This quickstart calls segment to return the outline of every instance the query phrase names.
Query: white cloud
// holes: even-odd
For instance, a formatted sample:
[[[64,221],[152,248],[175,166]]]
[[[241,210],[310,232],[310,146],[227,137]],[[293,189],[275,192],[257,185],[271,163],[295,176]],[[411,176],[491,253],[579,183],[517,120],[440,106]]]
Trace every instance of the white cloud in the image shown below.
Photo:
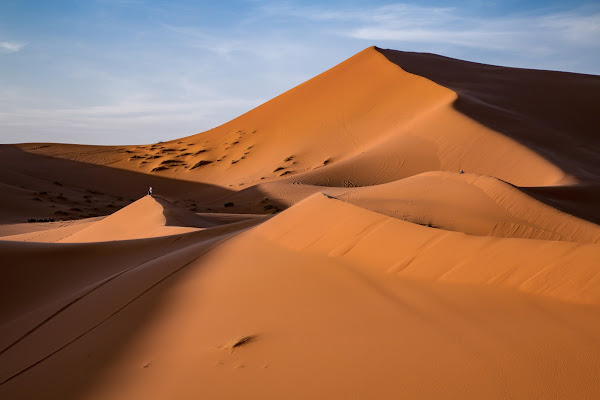
[[[36,142],[58,141],[78,143],[88,143],[90,135],[94,138],[90,143],[99,144],[132,144],[172,139],[198,133],[201,126],[207,129],[218,126],[223,122],[220,118],[222,114],[228,114],[231,119],[259,103],[265,99],[216,99],[212,100],[189,102],[129,102],[113,105],[58,109],[50,109],[14,108],[8,112],[0,112],[0,143],[11,143],[23,141],[22,134],[26,134],[27,142]]]
[[[1,42],[0,43],[0,53],[12,53],[20,51],[26,44],[24,43],[19,43],[13,42],[3,41]]]
[[[262,7],[267,15],[278,15],[315,21],[326,21],[335,26],[335,32],[343,37],[374,42],[429,44],[438,46],[456,46],[487,51],[494,50],[514,53],[521,52],[540,54],[558,53],[572,46],[600,50],[600,9],[585,7],[568,11],[556,12],[544,12],[488,17],[470,15],[458,8],[450,7],[419,6],[403,3],[399,3],[376,7],[337,9],[313,6],[309,7],[293,6],[288,3],[284,6],[278,5],[267,5]]]
[[[569,13],[538,16],[514,16],[491,19],[481,19],[461,16],[453,12],[446,12],[443,19],[434,24],[420,22],[423,10],[419,10],[418,15],[390,15],[384,24],[377,18],[378,23],[367,23],[361,27],[341,32],[343,34],[353,38],[369,40],[383,40],[403,42],[434,43],[487,49],[518,51],[536,48],[543,44],[559,44],[600,46],[597,40],[600,29],[600,13],[592,15],[580,15]]]

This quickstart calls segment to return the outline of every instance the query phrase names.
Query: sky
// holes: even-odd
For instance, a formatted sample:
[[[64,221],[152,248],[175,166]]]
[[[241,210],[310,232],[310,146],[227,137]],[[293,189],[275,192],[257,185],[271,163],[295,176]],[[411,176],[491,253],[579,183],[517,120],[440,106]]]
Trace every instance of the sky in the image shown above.
[[[451,1],[264,1],[260,0],[214,1],[171,0],[167,1],[133,0],[0,0],[0,143],[45,142],[97,144],[142,144],[173,139],[205,131],[224,123],[332,67],[369,46],[440,54],[451,57],[497,65],[565,71],[600,75],[600,1],[518,1],[514,0],[492,1],[477,0]]]

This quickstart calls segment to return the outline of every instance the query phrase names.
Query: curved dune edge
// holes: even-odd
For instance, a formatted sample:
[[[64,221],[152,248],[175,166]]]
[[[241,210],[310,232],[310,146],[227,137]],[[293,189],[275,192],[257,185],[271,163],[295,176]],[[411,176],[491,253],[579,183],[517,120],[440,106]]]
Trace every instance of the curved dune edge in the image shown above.
[[[170,235],[185,233],[199,230],[195,227],[179,226],[171,226],[171,224],[183,225],[201,219],[194,214],[171,204],[167,200],[145,196],[139,200],[95,223],[59,241],[60,242],[95,242],[121,240],[127,240]]]
[[[402,220],[447,230],[466,233],[470,235],[594,243],[600,242],[600,226],[555,209],[533,198],[518,188],[492,177],[466,173],[431,171],[388,183],[364,187],[326,187],[306,184],[302,181],[292,177],[284,180],[262,184],[233,194],[216,202],[206,204],[211,207],[219,207],[224,202],[232,202],[236,204],[251,204],[256,197],[257,190],[263,199],[260,203],[266,206],[275,203],[289,207],[316,193],[321,192],[357,206]]]
[[[251,190],[259,189],[268,200],[265,205],[273,201],[291,206],[315,193],[323,192],[354,205],[410,222],[463,233],[470,235],[596,243],[600,242],[600,226],[572,216],[539,202],[517,188],[493,178],[469,173],[462,174],[440,171],[432,171],[385,184],[352,188],[326,187],[305,184],[289,179],[279,182],[261,184]],[[108,217],[64,223],[63,227],[1,237],[0,240],[34,242],[82,242],[126,240],[179,234],[256,216],[252,215],[198,214],[192,213],[161,198],[146,196]],[[243,191],[210,205],[217,208],[224,202],[253,203],[252,195]]]
[[[581,182],[597,182],[600,177],[600,170],[597,159],[599,115],[596,111],[600,105],[600,76],[594,75],[497,66],[465,61],[433,54],[410,52],[377,48],[388,60],[403,70],[426,78],[457,93],[457,98],[453,106],[458,112],[515,140],[540,154]]]
[[[503,287],[577,303],[600,304],[600,270],[597,265],[600,258],[600,245],[534,240],[468,236],[460,233],[427,228],[379,214],[328,197],[322,194],[315,194],[254,230],[273,242],[298,252],[312,252],[343,260],[365,268],[374,269],[403,277],[434,281]]]
[[[539,202],[517,188],[495,178],[466,173],[429,172],[387,184],[353,189],[336,197],[342,200],[364,208],[411,222],[448,230],[466,233],[471,235],[590,243],[600,243],[600,226],[572,216]]]
[[[40,242],[71,243],[96,242],[128,240],[173,235],[191,232],[208,227],[217,226],[214,222],[203,218],[160,197],[146,196],[102,219],[76,224],[70,224],[65,227],[30,233],[2,237],[0,240],[11,241]]]

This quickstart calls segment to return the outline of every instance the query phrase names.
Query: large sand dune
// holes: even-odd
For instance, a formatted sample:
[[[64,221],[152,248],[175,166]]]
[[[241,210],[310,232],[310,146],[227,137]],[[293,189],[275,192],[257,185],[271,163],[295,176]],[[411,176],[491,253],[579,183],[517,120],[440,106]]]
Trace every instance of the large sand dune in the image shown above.
[[[131,146],[87,146],[71,144],[0,145],[0,293],[0,399],[100,399],[375,398],[454,398],[598,399],[600,368],[600,189],[599,136],[600,78],[595,76],[488,66],[427,54],[397,52],[370,47],[324,73],[213,130],[169,142]],[[144,195],[150,185],[158,196]]]

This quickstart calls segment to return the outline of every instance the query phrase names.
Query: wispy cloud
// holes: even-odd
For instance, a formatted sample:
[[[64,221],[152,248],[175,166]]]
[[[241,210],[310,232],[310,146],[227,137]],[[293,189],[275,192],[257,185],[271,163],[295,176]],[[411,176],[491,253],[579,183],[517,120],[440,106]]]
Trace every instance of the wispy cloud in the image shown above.
[[[337,9],[315,6],[305,7],[288,5],[263,5],[263,11],[269,15],[280,15],[317,21],[327,21],[335,25],[335,31],[340,36],[374,42],[383,41],[387,42],[433,44],[440,46],[456,46],[486,50],[547,53],[553,49],[557,52],[568,46],[586,46],[600,50],[600,8],[584,7],[569,11],[514,14],[492,17],[475,16],[465,13],[463,9],[447,7],[423,6],[401,3],[374,7]]]
[[[200,125],[207,128],[218,126],[223,122],[220,118],[223,113],[235,112],[230,119],[266,99],[245,99],[217,99],[192,102],[131,102],[101,106],[95,106],[76,108],[50,109],[14,108],[7,112],[0,112],[0,131],[11,132],[12,139],[5,142],[14,142],[26,137],[28,141],[47,141],[53,136],[62,138],[50,140],[77,143],[86,142],[85,138],[91,134],[95,136],[94,144],[132,144],[165,140],[197,133]]]
[[[1,41],[0,44],[0,53],[14,53],[19,51],[27,44],[23,43],[11,42],[5,41]]]
[[[238,39],[230,37],[225,37],[221,35],[209,33],[199,28],[188,26],[176,26],[167,24],[163,24],[164,29],[168,32],[177,36],[189,46],[206,50],[219,56],[228,56],[233,52],[245,49],[244,42]]]
[[[592,15],[582,15],[569,13],[534,16],[514,16],[492,19],[481,19],[461,16],[450,10],[444,12],[442,20],[437,23],[415,23],[419,18],[403,15],[391,16],[382,24],[368,23],[361,27],[341,32],[343,34],[353,38],[369,40],[384,40],[402,42],[435,43],[486,49],[507,50],[511,51],[545,49],[559,45],[591,45],[600,46],[598,39],[600,31],[600,13]]]

